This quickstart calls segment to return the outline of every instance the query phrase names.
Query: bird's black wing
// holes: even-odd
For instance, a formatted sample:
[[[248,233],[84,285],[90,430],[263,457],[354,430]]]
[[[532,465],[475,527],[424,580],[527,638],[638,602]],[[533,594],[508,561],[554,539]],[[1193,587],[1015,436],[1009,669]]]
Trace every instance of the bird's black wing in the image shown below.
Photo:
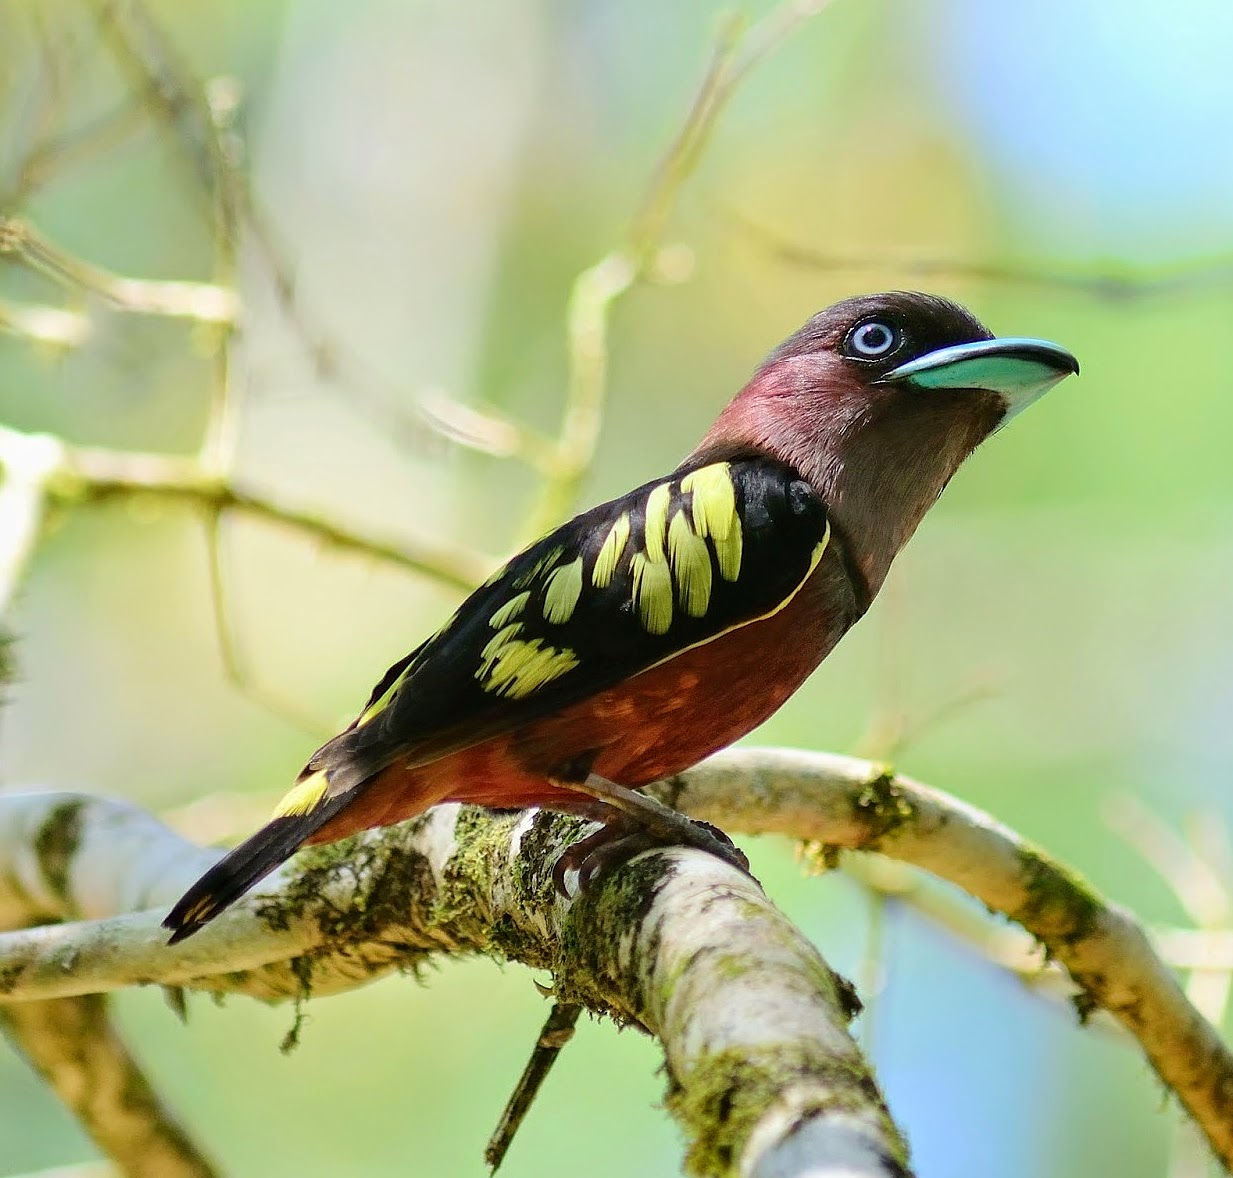
[[[353,725],[317,752],[279,812],[303,813],[354,788],[396,761],[420,765],[517,727],[612,686],[741,625],[773,614],[790,600],[816,566],[830,535],[825,508],[813,489],[789,467],[764,457],[685,468],[584,513],[514,557],[466,600],[442,629],[388,672]]]
[[[366,783],[392,763],[423,764],[527,723],[619,683],[744,624],[769,616],[787,604],[817,566],[831,534],[825,510],[813,489],[789,468],[770,459],[754,458],[687,467],[582,514],[513,558],[466,601],[440,631],[386,672],[356,722],[317,751],[268,824],[218,862],[186,892],[165,919],[173,943],[193,934],[349,805]]]

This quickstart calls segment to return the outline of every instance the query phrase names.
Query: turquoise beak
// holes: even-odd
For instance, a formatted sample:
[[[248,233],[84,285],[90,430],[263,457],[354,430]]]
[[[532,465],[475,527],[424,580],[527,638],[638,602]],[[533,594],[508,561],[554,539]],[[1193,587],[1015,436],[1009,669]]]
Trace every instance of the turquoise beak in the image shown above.
[[[1024,338],[996,338],[941,348],[900,365],[884,375],[880,382],[904,382],[923,389],[981,389],[1000,394],[1008,404],[1003,423],[1024,409],[1065,377],[1079,372],[1079,363],[1070,352],[1049,341]]]

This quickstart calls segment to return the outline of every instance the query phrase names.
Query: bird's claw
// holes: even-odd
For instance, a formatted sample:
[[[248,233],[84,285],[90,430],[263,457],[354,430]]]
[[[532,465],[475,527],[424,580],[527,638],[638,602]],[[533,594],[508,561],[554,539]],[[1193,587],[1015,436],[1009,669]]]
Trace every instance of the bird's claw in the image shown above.
[[[746,875],[750,874],[749,860],[722,830],[709,823],[686,819],[688,826],[682,829],[682,839],[669,841],[659,837],[631,819],[618,819],[609,822],[565,850],[554,865],[552,876],[556,891],[566,899],[572,898],[564,877],[572,870],[577,873],[577,892],[584,890],[598,877],[646,850],[673,845],[689,845],[714,855]]]

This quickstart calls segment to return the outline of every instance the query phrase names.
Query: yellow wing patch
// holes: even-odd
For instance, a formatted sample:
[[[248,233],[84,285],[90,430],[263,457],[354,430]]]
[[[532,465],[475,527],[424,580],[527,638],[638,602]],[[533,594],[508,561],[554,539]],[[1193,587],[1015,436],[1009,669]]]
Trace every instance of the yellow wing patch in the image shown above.
[[[358,728],[370,722],[386,709],[391,701],[396,690],[401,684],[402,676],[376,701],[364,711],[356,722]]]
[[[544,618],[554,624],[564,624],[572,617],[582,591],[583,571],[583,559],[579,557],[569,563],[553,569],[545,582]]]
[[[531,595],[529,590],[520,593],[512,597],[493,613],[489,622],[490,626],[495,629],[500,629],[520,618]]]
[[[304,816],[312,812],[326,796],[329,786],[329,781],[324,771],[317,771],[293,787],[279,802],[272,813],[271,818]]]
[[[649,493],[646,503],[645,512],[644,546],[647,558],[653,562],[662,562],[665,557],[664,549],[671,496],[671,484],[662,482]]]
[[[674,515],[668,528],[668,544],[671,568],[676,580],[678,602],[688,616],[698,618],[705,616],[709,605],[712,582],[712,568],[710,554],[705,540],[691,528],[683,510],[678,510]]]
[[[743,545],[743,532],[738,518],[734,526],[723,539],[713,538],[719,570],[722,577],[729,582],[736,582],[740,575]]]
[[[688,617],[703,618],[711,604],[713,577],[709,540],[720,575],[730,583],[739,580],[743,551],[743,530],[736,504],[736,489],[728,462],[720,462],[699,468],[684,477],[679,484],[680,494],[691,494],[691,503],[669,516],[673,500],[672,483],[658,483],[648,494],[644,510],[643,549],[631,558],[632,600],[644,629],[653,634],[665,634],[672,625],[674,600]],[[592,573],[592,583],[600,589],[610,584],[631,532],[627,513],[614,523],[603,543]]]
[[[633,579],[632,598],[643,626],[650,634],[661,635],[666,633],[671,626],[673,613],[673,590],[671,573],[668,564],[662,559],[652,560],[642,553],[636,553],[632,559],[631,568]]]
[[[692,514],[695,531],[701,536],[725,539],[733,525],[739,528],[740,522],[736,512],[735,488],[731,477],[729,463],[721,462],[702,467],[685,476],[681,483],[682,492],[692,493]]]
[[[506,627],[491,639],[482,652],[481,665],[475,676],[483,689],[504,697],[516,699],[524,698],[577,666],[579,661],[572,649],[552,647],[538,639],[523,639],[519,637],[522,631],[521,625],[515,624]]]
[[[692,494],[692,519],[694,532],[703,540],[710,538],[714,546],[721,576],[731,583],[739,579],[743,546],[742,523],[736,508],[735,487],[732,480],[729,464],[725,462],[702,467],[686,476],[681,483],[681,490]]]
[[[550,549],[535,561],[533,565],[518,576],[513,583],[516,588],[521,589],[532,584],[563,555],[564,549],[558,546]]]
[[[629,538],[631,529],[630,514],[626,512],[621,514],[608,531],[595,562],[592,572],[592,583],[595,588],[602,589],[610,585]]]

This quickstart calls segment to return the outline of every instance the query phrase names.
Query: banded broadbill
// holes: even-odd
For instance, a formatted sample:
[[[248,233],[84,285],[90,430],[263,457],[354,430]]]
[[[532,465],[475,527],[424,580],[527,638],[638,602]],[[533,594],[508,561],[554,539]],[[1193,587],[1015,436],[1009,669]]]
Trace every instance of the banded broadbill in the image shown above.
[[[300,847],[406,819],[444,800],[505,807],[542,806],[603,820],[606,825],[569,859],[587,875],[616,835],[698,845],[740,862],[740,854],[715,831],[632,792],[695,763],[750,731],[781,706],[869,607],[897,554],[966,456],[986,437],[1078,365],[1068,351],[1042,340],[994,338],[968,311],[944,299],[912,292],[848,299],[820,313],[773,351],[689,456],[672,472],[578,515],[509,560],[434,635],[388,670],[355,722],[316,752],[268,824],[207,871],[164,921],[176,941],[194,932]]]

